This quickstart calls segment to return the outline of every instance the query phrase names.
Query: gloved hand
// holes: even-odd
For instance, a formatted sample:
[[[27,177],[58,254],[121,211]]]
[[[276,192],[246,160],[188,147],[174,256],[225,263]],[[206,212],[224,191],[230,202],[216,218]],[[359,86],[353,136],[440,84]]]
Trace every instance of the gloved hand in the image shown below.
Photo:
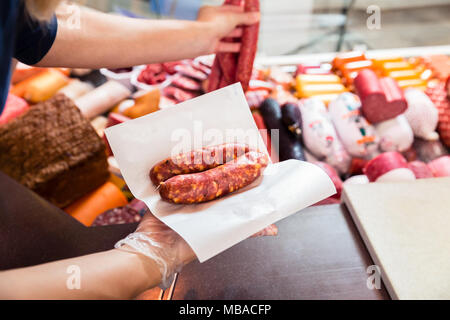
[[[126,251],[141,254],[146,256],[153,260],[157,265],[160,271],[162,278],[160,286],[164,290],[171,285],[175,273],[181,271],[182,267],[196,258],[195,254],[187,243],[174,231],[154,216],[152,213],[148,212],[143,218],[135,232],[129,235],[115,244],[115,248]]]
[[[149,211],[144,216],[135,232],[129,235],[115,244],[115,248],[144,255],[156,262],[160,271],[162,278],[160,286],[163,290],[171,285],[175,273],[181,271],[182,267],[197,258],[189,245],[174,231],[158,219]],[[269,236],[275,236],[278,232],[276,225],[272,224],[250,237]]]

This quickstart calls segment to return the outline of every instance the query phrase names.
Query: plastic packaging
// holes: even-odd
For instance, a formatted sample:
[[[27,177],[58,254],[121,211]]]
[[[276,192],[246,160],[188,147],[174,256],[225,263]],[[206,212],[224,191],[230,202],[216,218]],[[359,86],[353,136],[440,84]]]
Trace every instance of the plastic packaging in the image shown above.
[[[424,92],[418,89],[412,88],[407,88],[404,93],[406,99],[408,103],[408,108],[404,114],[408,121],[413,131],[415,136],[428,140],[437,140],[440,136],[435,132],[438,122],[438,111],[434,104]]]
[[[376,132],[379,137],[380,141],[380,149],[385,152],[392,151],[396,151],[401,152],[405,151],[409,149],[413,143],[414,139],[414,135],[412,130],[409,124],[404,115],[400,115],[395,118],[381,122],[375,125]]]
[[[341,173],[345,173],[348,169],[351,159],[338,137],[335,129],[328,116],[326,108],[323,102],[314,98],[310,98],[301,101],[300,105],[299,105],[302,117],[302,131],[304,144],[311,153],[316,157],[320,159],[325,159],[326,162],[334,167]]]
[[[342,93],[337,99],[330,102],[329,109],[330,117],[335,127],[341,141],[348,153],[354,157],[367,158],[371,158],[378,153],[378,147],[379,139],[376,134],[373,126],[369,124],[361,114],[360,110],[361,104],[359,99],[356,95],[349,93]]]

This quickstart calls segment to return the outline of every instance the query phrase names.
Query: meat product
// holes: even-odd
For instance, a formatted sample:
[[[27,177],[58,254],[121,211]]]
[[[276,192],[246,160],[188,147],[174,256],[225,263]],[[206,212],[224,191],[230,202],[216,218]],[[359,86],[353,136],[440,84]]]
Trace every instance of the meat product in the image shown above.
[[[444,156],[439,158],[438,158],[428,163],[428,165],[432,172],[434,177],[441,177],[450,176],[450,156]]]
[[[194,92],[180,89],[172,86],[168,86],[163,89],[163,94],[168,97],[170,98],[174,98],[178,103],[181,102],[197,97],[199,94],[198,92]]]
[[[436,141],[427,141],[419,138],[415,138],[413,145],[414,149],[416,150],[418,159],[426,163],[427,163],[435,159],[448,154],[448,152],[444,145],[438,140]]]
[[[58,90],[67,85],[70,81],[68,77],[61,72],[56,69],[49,69],[39,74],[35,77],[31,78],[31,82],[26,86],[23,96],[26,100],[32,103],[36,103],[44,101],[52,97]]]
[[[434,104],[438,110],[439,118],[438,127],[438,131],[441,139],[444,144],[448,147],[450,147],[450,101],[447,97],[447,94],[445,90],[444,83],[439,81],[440,82],[433,82],[429,84],[426,90],[426,93]]]
[[[0,126],[0,170],[60,208],[63,207],[98,187],[107,181],[109,175],[104,143],[86,118],[82,116],[79,110],[70,99],[63,95],[58,94],[52,98],[29,109],[27,113],[6,124]]]
[[[332,64],[334,69],[338,69],[339,70],[346,64],[350,62],[365,60],[366,60],[365,54],[363,52],[357,51],[352,51],[348,52],[340,53],[333,59]]]
[[[87,118],[90,119],[107,111],[113,107],[116,104],[127,97],[131,94],[130,90],[121,84],[115,81],[108,81],[102,85],[74,100],[76,106],[80,109],[81,113]]]
[[[366,165],[363,170],[364,174],[368,177],[369,181],[374,182],[374,181],[383,182],[404,181],[408,181],[415,180],[415,175],[409,168],[408,164],[405,159],[400,153],[396,152],[387,152],[381,154],[369,161]]]
[[[10,121],[24,113],[29,109],[29,105],[28,104],[25,100],[13,94],[9,93],[7,97],[7,98],[3,112],[1,112],[0,117],[0,125],[4,124]]]
[[[363,173],[363,170],[368,161],[369,160],[361,158],[355,157],[354,156],[351,160],[350,166],[348,172],[348,174],[349,176],[354,175],[359,175]]]
[[[252,25],[243,27],[243,32],[241,40],[241,50],[238,61],[237,66],[235,78],[237,82],[240,82],[244,91],[247,91],[249,82],[252,74],[253,65],[257,49],[258,36],[259,28],[259,23],[257,23]],[[246,0],[244,6],[245,12],[259,12],[259,0]]]
[[[200,172],[214,168],[239,157],[250,151],[250,148],[244,144],[224,143],[226,144],[205,147],[199,150],[191,151],[187,153],[183,153],[163,160],[153,166],[150,172],[150,178],[154,185],[158,186],[162,182],[176,175]]]
[[[210,92],[215,90],[219,88],[220,82],[222,76],[222,72],[219,61],[218,62],[217,54],[212,66],[210,75],[208,78],[208,90],[206,91]]]
[[[406,99],[408,103],[408,108],[404,114],[410,124],[415,136],[427,140],[435,140],[439,139],[439,135],[435,131],[438,124],[439,117],[437,108],[425,93],[419,89],[411,88],[407,88],[404,93]]]
[[[354,157],[371,158],[377,154],[378,150],[379,139],[373,126],[369,124],[361,114],[361,104],[359,99],[356,95],[349,93],[344,93],[330,103],[328,109],[329,115],[335,127],[340,140],[349,154]]]
[[[267,90],[258,90],[254,91],[253,90],[245,92],[245,96],[248,104],[250,108],[252,108],[259,107],[262,102],[268,97],[269,93]]]
[[[148,85],[155,85],[163,82],[167,78],[167,74],[166,70],[163,65],[164,64],[158,63],[153,63],[155,64],[150,64],[145,66],[145,67],[140,73],[137,78],[138,81],[144,83]]]
[[[128,202],[125,196],[117,186],[108,180],[107,182],[98,188],[79,199],[63,210],[88,227],[93,223],[97,216],[106,211],[117,207],[124,206]]]
[[[414,135],[409,123],[406,119],[404,115],[400,115],[392,119],[388,120],[375,124],[375,129],[378,136],[380,140],[380,149],[385,152],[390,151],[394,151],[403,152],[407,150],[412,146],[414,139]]]
[[[300,110],[298,106],[292,103],[286,103],[282,108],[282,118],[283,122],[288,128],[297,138],[301,139],[302,122]]]
[[[278,152],[279,160],[282,161],[290,159],[305,160],[303,150],[301,143],[285,126],[282,121],[282,115],[280,106],[277,101],[271,98],[267,98],[260,106],[259,110],[264,120],[266,126],[270,131],[272,144],[276,151],[272,149],[271,152]]]
[[[351,184],[368,184],[369,182],[369,181],[366,175],[362,174],[359,175],[351,176],[343,182],[343,186]]]
[[[350,157],[339,139],[335,129],[328,116],[328,114],[324,103],[319,100],[314,98],[301,100],[300,109],[302,117],[302,129],[303,141],[308,150],[316,157],[320,159],[325,159],[326,162],[334,167],[341,173],[346,172],[350,163]]]
[[[172,85],[181,89],[193,91],[201,91],[202,87],[201,88],[201,83],[197,81],[187,77],[180,76],[176,76],[171,80],[171,85]]]
[[[390,78],[384,78],[378,79],[375,73],[369,69],[363,69],[358,74],[354,81],[355,89],[361,100],[362,104],[362,112],[366,119],[371,123],[381,122],[395,117],[403,113],[407,108],[407,104],[402,92],[395,81]]]
[[[322,162],[317,162],[313,163],[318,166],[329,176],[333,183],[336,189],[336,194],[331,197],[333,197],[339,199],[340,199],[341,194],[343,186],[343,183],[341,179],[338,175],[334,168],[327,164],[327,163]]]
[[[174,69],[179,73],[190,78],[200,81],[203,81],[207,79],[207,75],[203,72],[196,69],[189,65],[181,64],[177,64]]]
[[[252,235],[251,237],[268,236],[276,236],[278,233],[278,229],[276,225],[275,224],[271,224],[262,230]]]
[[[426,178],[430,178],[433,177],[433,173],[427,165],[427,164],[421,161],[415,161],[409,162],[408,167],[409,165],[410,170],[413,171],[414,175],[415,175],[416,179]]]
[[[268,159],[267,154],[251,151],[233,160],[215,168],[205,171],[197,173],[185,174],[175,176],[161,183],[159,191],[163,200],[177,204],[188,204],[199,203],[213,200],[238,190],[254,182],[261,174],[268,164]]]
[[[266,147],[268,151],[269,155],[271,155],[272,160],[274,160],[271,151],[271,141],[269,133],[264,123],[264,120],[260,114],[256,112],[252,113],[253,118]],[[276,162],[278,161],[273,161]]]
[[[94,89],[94,88],[91,84],[87,82],[83,82],[78,79],[74,79],[70,81],[70,83],[59,90],[58,93],[62,93],[66,95],[67,97],[71,99],[75,99],[85,94]]]

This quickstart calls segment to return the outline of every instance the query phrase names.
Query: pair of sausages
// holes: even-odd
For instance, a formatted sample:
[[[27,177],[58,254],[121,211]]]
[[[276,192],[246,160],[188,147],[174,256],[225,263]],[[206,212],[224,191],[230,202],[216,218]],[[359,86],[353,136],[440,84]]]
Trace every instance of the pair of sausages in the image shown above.
[[[240,82],[243,88],[244,92],[247,91],[253,68],[253,64],[257,49],[258,34],[259,28],[259,23],[257,23],[252,25],[243,27],[243,32],[241,40],[241,50],[239,54],[231,53],[218,53],[214,61],[208,83],[208,92],[210,92],[236,82]],[[259,0],[244,0],[244,10],[247,12],[259,12]],[[223,5],[241,5],[241,0],[226,0]],[[225,39],[225,41],[235,41],[232,39]]]
[[[150,171],[150,179],[158,187],[162,199],[169,202],[179,204],[189,204],[205,202],[221,197],[249,185],[259,177],[268,164],[268,158],[266,154],[251,149],[245,144],[224,144],[218,146],[208,147],[171,157],[157,163]]]

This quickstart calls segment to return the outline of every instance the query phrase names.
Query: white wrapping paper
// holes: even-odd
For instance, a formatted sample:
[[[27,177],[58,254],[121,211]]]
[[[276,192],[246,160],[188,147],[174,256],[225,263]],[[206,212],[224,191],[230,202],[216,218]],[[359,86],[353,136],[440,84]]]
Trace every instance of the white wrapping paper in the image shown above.
[[[191,149],[209,145],[215,145],[223,141],[211,141],[211,132],[227,137],[231,129],[238,129],[242,133],[233,137],[234,142],[246,143],[257,146],[261,150],[264,145],[252,117],[240,84],[235,84],[166,109],[106,129],[106,136],[125,180],[134,196],[145,202],[153,214],[183,237],[195,252],[200,262],[204,261],[234,245],[271,224],[335,193],[334,185],[324,171],[310,163],[294,160],[269,165],[262,177],[247,187],[222,198],[201,204],[187,205],[177,205],[163,201],[149,178],[149,172],[153,165],[163,159],[175,154],[181,139],[193,140]],[[226,137],[225,141],[232,141]]]

